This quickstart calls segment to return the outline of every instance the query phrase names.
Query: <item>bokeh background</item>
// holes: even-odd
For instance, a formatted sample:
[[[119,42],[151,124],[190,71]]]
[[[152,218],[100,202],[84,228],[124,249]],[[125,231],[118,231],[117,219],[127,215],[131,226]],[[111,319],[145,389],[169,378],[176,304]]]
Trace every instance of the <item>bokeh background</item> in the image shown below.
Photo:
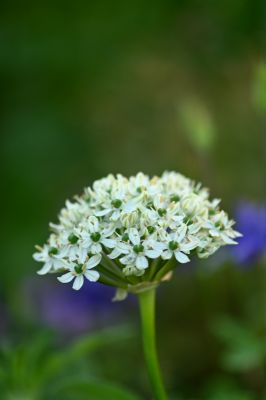
[[[160,287],[158,303],[158,343],[165,381],[172,400],[266,400],[266,178],[266,4],[264,0],[204,1],[189,0],[117,1],[100,0],[96,2],[78,1],[72,3],[48,1],[44,2],[3,2],[0,7],[1,145],[3,178],[1,182],[2,200],[1,278],[0,283],[0,387],[2,400],[45,400],[122,399],[151,398],[141,352],[137,304],[133,298],[121,303],[111,303],[113,291],[98,284],[85,286],[78,294],[49,277],[36,277],[37,266],[32,259],[34,245],[46,241],[49,221],[54,221],[66,198],[70,198],[95,180],[111,172],[129,175],[140,171],[157,175],[166,169],[179,171],[211,188],[212,195],[223,199],[223,205],[235,219],[244,236],[236,250],[222,250],[206,262],[199,262],[177,272],[172,281]]]

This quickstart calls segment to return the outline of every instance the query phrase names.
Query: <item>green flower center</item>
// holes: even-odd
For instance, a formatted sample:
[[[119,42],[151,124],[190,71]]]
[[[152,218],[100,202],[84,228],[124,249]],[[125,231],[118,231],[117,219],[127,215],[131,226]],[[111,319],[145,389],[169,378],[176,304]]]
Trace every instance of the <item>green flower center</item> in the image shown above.
[[[151,234],[155,232],[155,228],[152,226],[148,226],[147,229],[149,233],[150,234]]]
[[[76,244],[78,240],[78,238],[75,234],[71,233],[68,237],[69,242],[72,244]]]
[[[170,201],[173,202],[178,202],[180,199],[181,198],[177,195],[173,195],[170,197]]]
[[[144,248],[144,246],[140,244],[138,245],[134,245],[133,249],[135,253],[138,253],[136,254],[143,252]]]
[[[49,251],[49,255],[54,255],[58,254],[58,249],[54,247],[51,247]]]
[[[75,271],[77,274],[81,274],[83,271],[83,265],[81,264],[79,264],[74,267]]]
[[[154,206],[153,202],[151,201],[149,201],[146,206],[147,208],[152,209]]]
[[[126,233],[122,236],[122,240],[126,242],[127,241],[129,240],[129,237],[127,233]]]
[[[118,208],[120,208],[122,204],[122,201],[120,199],[116,199],[112,201],[112,203],[113,207]]]
[[[175,251],[178,247],[178,243],[175,241],[170,241],[169,244],[169,249],[173,251]]]
[[[158,209],[158,213],[161,217],[167,214],[165,213],[167,212],[166,209],[160,208]]]
[[[98,242],[100,240],[101,236],[102,235],[98,232],[93,233],[91,234],[91,238],[94,242]]]
[[[191,215],[190,217],[189,215],[185,217],[183,221],[185,224],[190,225],[193,223],[192,218],[191,220]]]

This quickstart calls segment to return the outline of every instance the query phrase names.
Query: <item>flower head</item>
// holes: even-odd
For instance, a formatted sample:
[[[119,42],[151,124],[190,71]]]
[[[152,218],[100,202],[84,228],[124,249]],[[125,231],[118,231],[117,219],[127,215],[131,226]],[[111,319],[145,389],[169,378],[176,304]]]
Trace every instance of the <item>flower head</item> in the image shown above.
[[[44,264],[38,273],[43,274],[50,272],[65,272],[58,279],[62,283],[73,282],[73,288],[77,290],[81,288],[84,282],[84,278],[92,282],[98,281],[128,291],[142,290],[146,284],[156,284],[165,278],[176,265],[189,262],[193,253],[202,258],[206,258],[222,246],[236,243],[234,239],[241,235],[233,229],[234,222],[228,218],[227,214],[219,208],[219,200],[210,200],[207,189],[178,173],[166,171],[162,176],[150,178],[141,173],[129,178],[110,175],[93,183],[92,188],[86,188],[81,196],[76,196],[74,202],[67,201],[65,207],[60,211],[58,224],[50,224],[53,231],[44,247],[37,247],[38,252],[34,254],[34,259]]]

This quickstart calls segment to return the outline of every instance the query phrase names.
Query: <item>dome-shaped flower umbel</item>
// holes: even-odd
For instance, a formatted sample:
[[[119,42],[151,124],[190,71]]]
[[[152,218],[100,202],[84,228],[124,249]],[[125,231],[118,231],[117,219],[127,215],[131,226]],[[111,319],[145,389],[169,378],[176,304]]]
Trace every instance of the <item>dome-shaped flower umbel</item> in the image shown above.
[[[77,290],[81,288],[85,279],[94,282],[98,280],[103,283],[115,286],[126,291],[133,291],[143,288],[147,282],[156,284],[167,276],[174,267],[181,263],[188,263],[194,254],[204,259],[224,245],[237,243],[233,240],[241,234],[232,229],[234,222],[228,219],[227,214],[219,208],[219,199],[210,200],[208,190],[200,185],[176,172],[166,172],[160,177],[155,176],[151,178],[141,173],[129,178],[119,175],[109,175],[105,178],[95,181],[91,188],[86,188],[81,196],[76,196],[73,202],[67,201],[59,216],[59,224],[50,224],[52,232],[46,244],[42,247],[37,247],[38,252],[34,254],[35,260],[43,263],[43,267],[37,272],[41,275],[51,272],[62,273],[58,280],[63,283],[72,282],[73,288]]]

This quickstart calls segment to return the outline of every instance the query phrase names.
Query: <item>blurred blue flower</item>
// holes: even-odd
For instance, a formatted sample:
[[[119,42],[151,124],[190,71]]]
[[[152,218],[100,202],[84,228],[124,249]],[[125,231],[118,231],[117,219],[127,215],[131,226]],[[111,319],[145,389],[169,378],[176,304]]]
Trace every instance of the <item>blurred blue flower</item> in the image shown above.
[[[257,261],[266,254],[266,204],[259,205],[249,202],[243,202],[239,203],[236,209],[235,217],[236,223],[236,229],[244,235],[238,239],[238,245],[233,247],[231,250],[233,258],[238,264],[249,265]]]
[[[32,316],[49,327],[68,335],[77,334],[85,332],[92,329],[100,328],[117,320],[126,312],[125,303],[112,303],[112,299],[114,295],[114,289],[105,285],[98,283],[91,284],[88,281],[80,291],[74,292],[70,286],[63,286],[49,279],[44,283],[42,282],[40,286],[35,279],[27,282],[25,289],[29,311]]]

